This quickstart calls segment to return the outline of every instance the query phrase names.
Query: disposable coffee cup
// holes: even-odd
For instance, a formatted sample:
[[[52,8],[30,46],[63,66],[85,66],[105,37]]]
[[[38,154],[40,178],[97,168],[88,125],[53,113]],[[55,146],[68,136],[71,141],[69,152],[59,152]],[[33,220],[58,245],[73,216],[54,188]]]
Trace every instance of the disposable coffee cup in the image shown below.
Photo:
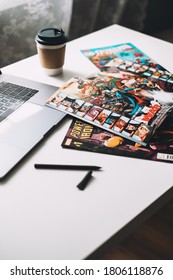
[[[62,29],[52,28],[47,28],[40,30],[37,34],[35,38],[39,60],[41,65],[43,69],[46,74],[52,76],[60,74],[62,72],[65,58],[65,53],[67,38],[65,35],[64,31]]]

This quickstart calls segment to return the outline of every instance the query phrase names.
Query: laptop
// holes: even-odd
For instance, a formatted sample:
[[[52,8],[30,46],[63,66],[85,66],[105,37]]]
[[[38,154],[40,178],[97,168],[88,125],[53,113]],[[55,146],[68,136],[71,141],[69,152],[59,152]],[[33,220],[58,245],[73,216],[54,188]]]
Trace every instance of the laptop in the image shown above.
[[[65,116],[65,113],[52,109],[45,105],[45,103],[50,96],[57,90],[57,87],[17,77],[11,75],[3,74],[0,70],[0,180],[4,179],[23,158],[41,141],[47,136],[49,132],[61,122]]]

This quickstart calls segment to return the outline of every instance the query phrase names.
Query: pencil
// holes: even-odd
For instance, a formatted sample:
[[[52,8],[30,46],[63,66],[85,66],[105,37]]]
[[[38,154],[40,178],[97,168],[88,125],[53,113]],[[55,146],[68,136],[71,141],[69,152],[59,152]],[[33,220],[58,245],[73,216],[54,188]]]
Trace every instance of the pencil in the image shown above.
[[[84,190],[86,188],[87,184],[91,178],[92,174],[92,173],[91,169],[90,171],[88,171],[84,178],[82,180],[77,186],[78,189],[80,190]]]
[[[33,166],[37,169],[46,169],[63,170],[93,170],[97,171],[95,170],[100,170],[101,168],[100,166],[88,165],[67,165],[51,164],[36,164]]]

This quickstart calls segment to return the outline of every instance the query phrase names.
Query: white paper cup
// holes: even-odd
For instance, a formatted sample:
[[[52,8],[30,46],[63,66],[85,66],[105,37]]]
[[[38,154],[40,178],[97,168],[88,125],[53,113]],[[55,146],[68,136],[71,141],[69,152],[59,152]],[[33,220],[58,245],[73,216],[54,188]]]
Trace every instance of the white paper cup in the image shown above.
[[[62,73],[65,57],[65,53],[67,38],[64,33],[65,32],[61,29],[52,28],[48,28],[42,30],[37,34],[35,39],[36,43],[39,60],[42,68],[46,74],[46,75],[53,76],[57,75],[61,73]]]
[[[40,63],[44,71],[47,75],[53,76],[62,73],[64,62],[65,56],[65,52],[66,44],[57,45],[53,46],[49,46],[40,44],[37,42],[37,50],[39,58]]]

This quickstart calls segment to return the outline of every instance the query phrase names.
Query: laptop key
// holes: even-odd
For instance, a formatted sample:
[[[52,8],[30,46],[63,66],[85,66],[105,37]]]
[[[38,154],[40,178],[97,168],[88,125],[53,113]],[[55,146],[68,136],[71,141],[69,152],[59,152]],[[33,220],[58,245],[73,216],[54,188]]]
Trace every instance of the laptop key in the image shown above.
[[[4,120],[5,118],[6,120],[6,117],[2,115],[0,115],[0,122]]]
[[[14,109],[10,108],[6,110],[0,117],[0,121],[4,120],[6,118],[12,113],[16,110]]]
[[[8,108],[9,107],[3,106],[1,108],[0,107],[1,111],[5,112],[6,110],[7,112]]]
[[[35,95],[38,91],[39,90],[29,88],[14,84],[3,81],[3,82],[0,83],[0,122],[10,115],[12,113],[28,100]]]

